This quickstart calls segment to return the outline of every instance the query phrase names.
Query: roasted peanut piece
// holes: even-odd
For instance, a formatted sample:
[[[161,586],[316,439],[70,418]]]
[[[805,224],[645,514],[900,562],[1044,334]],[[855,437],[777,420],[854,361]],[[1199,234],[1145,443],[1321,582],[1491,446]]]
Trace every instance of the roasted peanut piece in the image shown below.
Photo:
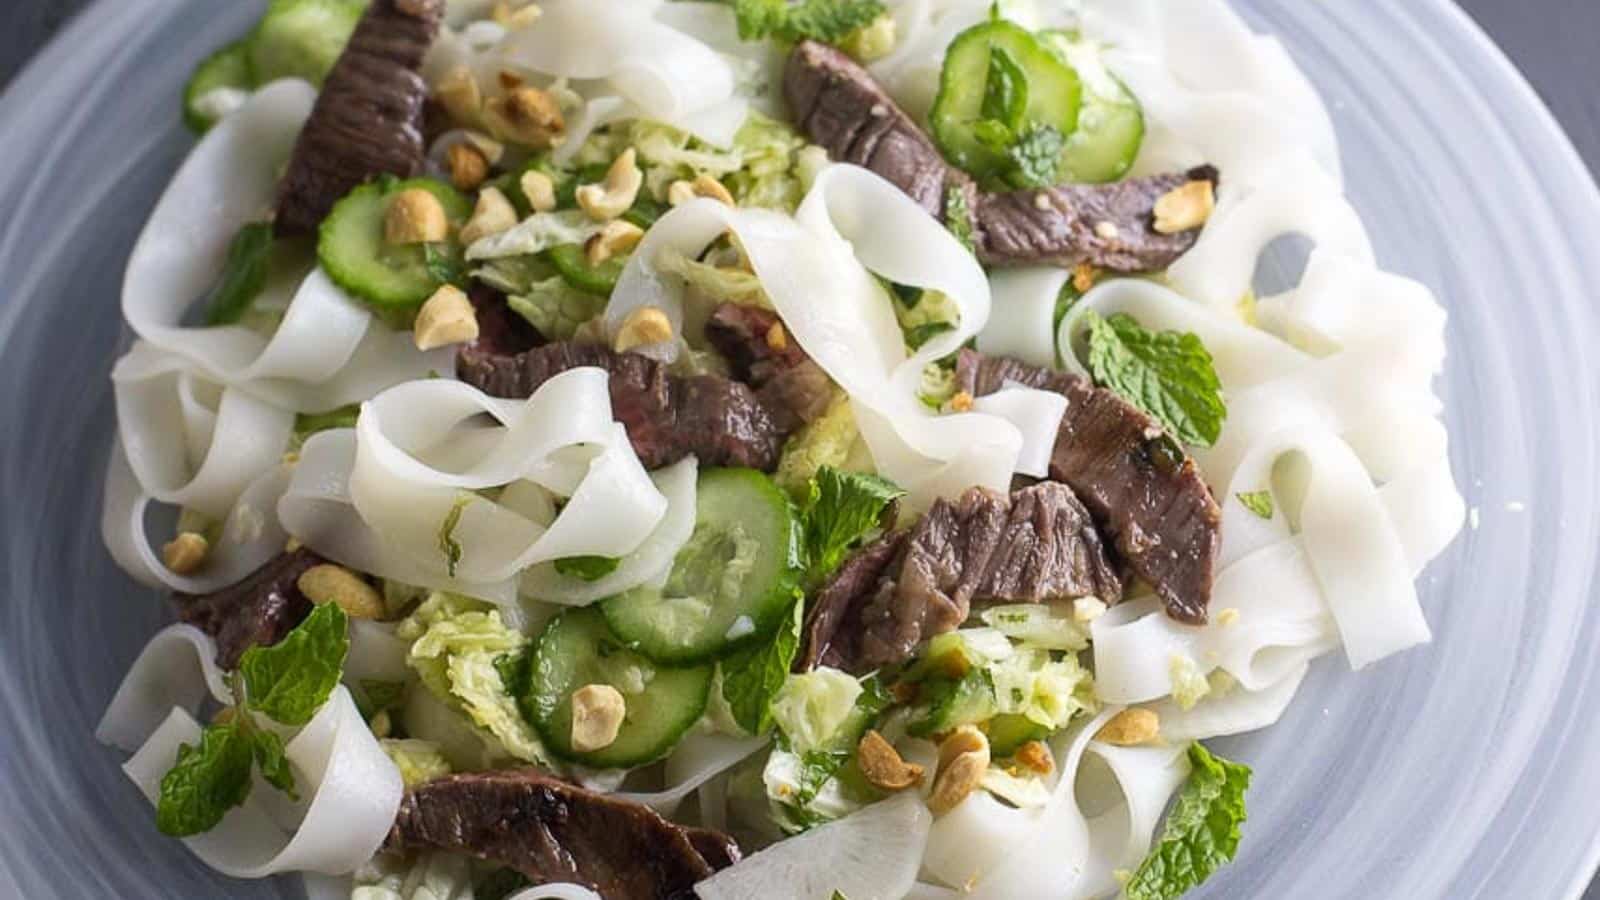
[[[495,22],[510,30],[515,30],[527,27],[536,22],[543,11],[536,5],[530,4],[519,6],[501,0],[495,4],[492,13],[492,17]]]
[[[872,730],[866,733],[858,744],[858,763],[864,775],[869,782],[880,789],[891,792],[903,790],[921,782],[925,771],[921,765],[905,762],[896,749],[878,731]]]
[[[386,709],[377,713],[368,724],[373,736],[380,739],[388,737],[392,733],[393,727],[392,717]]]
[[[385,218],[385,238],[388,243],[399,245],[440,242],[449,237],[449,221],[442,204],[431,192],[421,188],[409,188],[400,192],[390,201]]]
[[[643,346],[660,343],[671,340],[673,336],[672,324],[663,310],[652,306],[644,306],[633,311],[624,320],[617,333],[612,346],[618,352],[625,352]]]
[[[1107,611],[1107,606],[1103,601],[1093,597],[1082,597],[1073,601],[1073,614],[1074,620],[1081,624],[1089,624],[1097,619]]]
[[[642,229],[630,222],[620,219],[607,222],[600,232],[591,237],[585,244],[585,256],[591,266],[597,266],[612,258],[629,252],[638,245],[644,234]]]
[[[788,345],[787,332],[781,322],[774,322],[767,332],[765,338],[766,345],[774,351],[781,352],[787,349]]]
[[[1158,714],[1148,708],[1130,707],[1117,714],[1100,729],[1096,736],[1097,740],[1117,746],[1137,746],[1154,741],[1159,735],[1160,722]]]
[[[970,411],[973,407],[975,400],[971,393],[966,391],[962,391],[955,394],[950,401],[950,407],[952,411],[962,413]]]
[[[1226,627],[1237,623],[1241,615],[1239,609],[1232,607],[1221,609],[1216,618],[1217,624]]]
[[[1200,227],[1206,223],[1215,207],[1215,192],[1211,181],[1197,181],[1188,182],[1162,196],[1156,203],[1154,209],[1155,218],[1154,229],[1160,234],[1173,234]]]
[[[952,732],[941,744],[939,750],[939,764],[932,791],[928,799],[928,807],[937,815],[948,812],[957,806],[978,787],[990,764],[990,748],[986,737],[975,726],[965,725]]]
[[[209,550],[209,541],[202,535],[195,532],[182,532],[163,547],[163,561],[166,567],[176,575],[191,575],[204,564]]]
[[[603,184],[587,184],[578,188],[575,195],[577,203],[591,219],[597,222],[606,222],[616,219],[633,206],[643,185],[643,174],[637,163],[637,153],[632,147],[613,160]]]
[[[486,187],[479,193],[473,215],[461,229],[460,237],[462,245],[469,246],[481,239],[507,231],[518,223],[517,211],[502,191],[494,187]]]
[[[609,747],[617,738],[626,713],[626,705],[623,696],[615,687],[605,684],[588,684],[574,692],[571,701],[572,717],[571,740],[573,749],[579,752],[591,752]]]
[[[549,92],[530,86],[515,86],[502,96],[490,99],[484,106],[485,116],[496,136],[535,148],[550,147],[565,131],[565,119],[559,104]]]
[[[349,570],[333,564],[322,564],[309,569],[300,575],[296,583],[299,590],[314,603],[320,605],[332,603],[338,606],[352,618],[363,619],[380,619],[384,613],[382,597],[374,587]]]
[[[557,201],[555,184],[551,176],[543,172],[531,170],[522,175],[519,182],[524,195],[535,212],[551,212],[557,207]]]
[[[1031,771],[1043,775],[1048,775],[1053,771],[1054,765],[1053,756],[1048,746],[1041,741],[1034,740],[1024,743],[1014,755],[1017,762]]]
[[[736,207],[735,199],[725,186],[717,179],[708,174],[699,174],[690,186],[695,196],[717,200],[727,206]]]
[[[489,161],[478,148],[467,142],[458,142],[450,146],[446,152],[446,168],[450,174],[452,184],[459,190],[468,191],[477,189],[487,178],[489,171]]]
[[[1110,241],[1116,240],[1120,235],[1120,231],[1117,225],[1109,221],[1101,221],[1095,225],[1094,230],[1096,235],[1103,240]]]
[[[414,342],[419,350],[425,351],[475,340],[480,334],[475,312],[467,295],[454,285],[443,285],[424,303],[418,313],[413,332]]]
[[[1081,293],[1086,293],[1094,287],[1098,277],[1094,268],[1089,262],[1081,262],[1073,270],[1072,282],[1074,289]]]
[[[483,105],[483,98],[477,79],[470,69],[465,66],[457,66],[446,74],[435,88],[434,97],[457,124],[474,125],[480,121]]]

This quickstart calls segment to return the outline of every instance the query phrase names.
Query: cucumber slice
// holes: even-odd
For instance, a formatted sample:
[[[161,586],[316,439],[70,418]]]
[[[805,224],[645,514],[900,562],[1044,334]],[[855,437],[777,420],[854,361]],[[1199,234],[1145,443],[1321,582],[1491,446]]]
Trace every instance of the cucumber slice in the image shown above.
[[[550,750],[563,758],[598,768],[632,768],[664,757],[704,713],[713,679],[713,667],[663,668],[624,648],[606,626],[604,618],[592,608],[566,612],[549,622],[534,648],[527,691],[519,700],[521,709],[546,742]],[[617,739],[604,749],[579,753],[571,745],[572,693],[589,684],[610,684],[624,695],[627,711]]]
[[[384,234],[389,201],[403,190],[421,187],[439,199],[453,224],[469,218],[473,207],[468,199],[449,185],[430,179],[397,180],[390,177],[358,187],[337,204],[319,229],[318,260],[336,284],[374,309],[387,323],[407,328],[416,310],[443,283],[434,273],[461,266],[461,251],[453,244],[429,245],[435,255],[434,265],[429,266],[429,248],[419,245],[398,246],[385,243]]]
[[[1049,125],[1065,137],[1072,135],[1078,125],[1082,86],[1076,73],[1021,26],[1002,20],[990,20],[958,34],[946,53],[939,89],[930,117],[932,135],[949,162],[979,178],[999,176],[1010,166],[1004,147],[998,147],[993,137],[994,125],[1014,133],[1029,125]],[[987,111],[992,70],[991,56],[1003,61],[1002,71],[1014,65],[1022,76],[1008,98],[1016,102],[1004,114],[1015,121],[996,121],[994,108]]]
[[[1049,730],[1019,714],[1002,714],[994,717],[987,723],[987,731],[992,755],[997,758],[1012,755],[1025,744],[1030,741],[1043,740],[1049,735]]]
[[[365,0],[273,0],[249,40],[249,61],[255,84],[265,84],[276,79],[294,77],[304,79],[319,87],[345,47],[367,5]]]
[[[1039,35],[1047,47],[1076,71],[1083,85],[1082,105],[1077,130],[1070,138],[1062,156],[1062,174],[1072,181],[1083,183],[1113,182],[1125,175],[1136,160],[1145,134],[1145,122],[1141,105],[1131,91],[1105,66],[1099,45],[1068,32],[1052,31]]]
[[[252,91],[255,85],[249,64],[247,43],[241,40],[223,48],[199,64],[191,76],[184,93],[184,120],[188,127],[196,133],[204,133],[221,118],[202,101],[215,90]]]
[[[801,575],[798,522],[788,498],[767,475],[748,469],[711,469],[702,471],[697,487],[697,518],[692,536],[676,557],[664,588],[643,586],[604,601],[600,606],[612,629],[626,645],[660,664],[679,665],[711,661],[743,645],[764,640],[781,625],[791,610]]]
[[[548,250],[548,259],[564,280],[572,287],[578,290],[603,297],[609,297],[616,287],[627,261],[627,257],[612,258],[598,266],[589,265],[583,246],[576,244],[565,244]]]

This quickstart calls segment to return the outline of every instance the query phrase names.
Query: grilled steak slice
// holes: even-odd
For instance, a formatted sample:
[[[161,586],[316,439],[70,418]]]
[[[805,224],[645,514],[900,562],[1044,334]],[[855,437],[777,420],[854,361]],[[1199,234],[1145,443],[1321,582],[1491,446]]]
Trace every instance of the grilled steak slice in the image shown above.
[[[787,432],[748,385],[715,376],[681,376],[670,374],[666,366],[640,354],[615,352],[604,346],[570,341],[542,345],[514,354],[501,353],[481,341],[463,347],[457,354],[457,377],[491,395],[509,398],[527,398],[550,378],[569,369],[593,366],[610,373],[609,390],[615,418],[624,424],[636,452],[647,469],[663,468],[693,453],[703,466],[741,466],[768,471],[775,470]]]
[[[757,389],[758,395],[784,431],[791,431],[822,416],[826,411],[834,395],[833,383],[827,375],[782,328],[781,320],[775,312],[757,307],[728,302],[719,304],[706,323],[706,340],[731,363],[735,377]]]
[[[1069,400],[1052,455],[1050,478],[1068,484],[1087,506],[1134,573],[1152,585],[1172,618],[1192,625],[1205,623],[1220,539],[1221,512],[1194,463],[1164,432],[1156,421],[1109,390],[1098,388],[1079,376],[1026,365],[1010,359],[963,351],[958,364],[957,384],[975,397],[993,393],[1011,381],[1061,394]]]
[[[313,603],[297,588],[297,581],[304,572],[327,561],[310,550],[304,547],[274,558],[242,581],[212,593],[203,595],[175,594],[179,619],[211,635],[217,643],[217,664],[226,669],[236,668],[244,652],[253,646],[272,646],[280,641],[309,615]]]
[[[947,164],[935,145],[864,68],[838,49],[810,41],[796,45],[786,67],[784,89],[791,114],[810,139],[827,149],[832,160],[863,166],[894,184],[935,217],[942,218],[950,191],[960,191],[972,213],[977,256],[987,266],[1048,264],[1069,267],[1084,263],[1119,272],[1162,271],[1194,245],[1199,233],[1194,230],[1164,236],[1153,229],[1153,209],[1157,198],[1190,180],[1217,180],[1217,172],[1210,168],[1102,185],[1068,185],[1042,190],[983,192],[965,173]],[[1117,228],[1112,237],[1106,223]]]
[[[339,60],[331,70],[295,148],[278,195],[276,229],[281,235],[314,231],[337,201],[359,185],[383,173],[408,178],[421,172],[424,159],[423,110],[428,90],[418,70],[438,33],[443,16],[444,0],[372,0]]]
[[[588,791],[531,768],[449,776],[411,789],[403,800],[384,850],[402,853],[423,849],[450,850],[511,868],[537,884],[564,882],[584,884],[609,900],[691,900],[693,885],[740,855],[735,844],[723,835],[677,826],[643,805]],[[705,847],[712,860],[697,847]]]
[[[881,539],[853,556],[818,595],[806,621],[807,646],[800,659],[807,665],[823,664],[859,674],[908,659],[919,643],[959,627],[975,604],[1044,602],[1048,600],[1094,596],[1110,604],[1121,598],[1122,582],[1087,511],[1065,484],[1044,482],[1007,496],[979,488],[969,489],[957,503],[939,500],[909,532]]]

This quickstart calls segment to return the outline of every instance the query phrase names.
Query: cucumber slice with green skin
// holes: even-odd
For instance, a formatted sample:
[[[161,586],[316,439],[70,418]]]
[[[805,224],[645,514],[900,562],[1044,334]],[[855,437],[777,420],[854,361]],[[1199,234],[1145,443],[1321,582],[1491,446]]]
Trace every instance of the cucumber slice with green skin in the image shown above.
[[[589,264],[582,245],[568,244],[551,248],[547,254],[549,261],[565,281],[572,287],[578,290],[603,297],[609,297],[616,287],[627,261],[627,257],[611,258],[597,267]]]
[[[319,229],[317,258],[335,283],[371,308],[390,325],[407,328],[420,305],[442,284],[434,273],[442,267],[428,265],[428,250],[422,245],[395,245],[385,242],[385,219],[391,199],[410,187],[424,189],[439,199],[452,223],[459,223],[472,215],[472,203],[448,184],[429,179],[398,180],[389,178],[359,186],[337,204]],[[430,245],[436,254],[445,254],[445,263],[461,264],[461,250],[452,243]]]
[[[1043,740],[1050,734],[1048,729],[1019,714],[1001,714],[988,721],[987,732],[992,755],[998,758],[1012,755],[1026,743],[1036,740]]]
[[[184,101],[184,119],[187,126],[196,133],[203,133],[216,123],[217,118],[203,107],[202,99],[215,90],[252,91],[255,86],[248,57],[248,44],[242,40],[225,47],[206,59],[197,66],[185,88]]]
[[[319,87],[345,47],[367,5],[365,0],[273,0],[249,39],[249,62],[255,84],[265,84],[276,79],[292,77],[301,78]]]
[[[650,763],[666,755],[704,713],[713,679],[713,667],[675,668],[659,667],[623,646],[607,627],[604,619],[593,607],[566,612],[549,622],[534,647],[527,692],[519,699],[522,711],[544,739],[550,751],[565,759],[599,768],[630,768]],[[580,753],[572,747],[572,693],[592,683],[614,686],[625,697],[626,713],[616,740],[604,749]]]
[[[1145,133],[1145,121],[1141,105],[1133,94],[1105,65],[1098,45],[1068,32],[1051,31],[1040,34],[1040,38],[1050,50],[1077,72],[1083,85],[1083,96],[1077,131],[1070,138],[1062,156],[1062,174],[1073,182],[1100,183],[1114,181],[1124,176],[1136,161]]]
[[[701,471],[697,491],[697,518],[693,534],[677,555],[664,588],[642,586],[602,602],[601,608],[608,623],[625,645],[664,665],[683,665],[713,661],[742,646],[765,640],[789,617],[802,573],[799,524],[787,495],[765,474],[749,469],[710,469]]]
[[[957,35],[947,51],[935,102],[930,117],[931,131],[938,146],[951,163],[980,179],[1004,174],[1010,164],[1004,149],[996,146],[990,134],[995,123],[1018,133],[1024,125],[1047,125],[1066,137],[1072,135],[1078,125],[1082,86],[1077,74],[1026,30],[1005,20],[990,20]],[[991,72],[991,57],[995,48],[1005,51],[1001,59],[1020,68],[1026,93],[1026,106],[1014,111],[1019,121],[998,123],[985,110]]]

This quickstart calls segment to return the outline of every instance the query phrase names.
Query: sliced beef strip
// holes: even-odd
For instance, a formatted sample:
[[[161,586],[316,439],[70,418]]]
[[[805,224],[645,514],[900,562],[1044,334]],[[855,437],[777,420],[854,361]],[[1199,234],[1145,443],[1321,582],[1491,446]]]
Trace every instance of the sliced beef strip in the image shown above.
[[[1205,624],[1220,537],[1221,511],[1193,461],[1164,432],[1159,423],[1115,394],[1075,375],[1032,366],[1002,357],[987,357],[970,350],[961,352],[957,373],[958,386],[977,397],[992,393],[1012,382],[1061,394],[1068,402],[1052,455],[1050,477],[1071,486],[1115,544],[1118,554],[1138,576],[1152,585],[1172,619],[1191,624]]]
[[[549,378],[573,368],[593,366],[610,372],[609,389],[615,418],[624,424],[637,454],[647,469],[663,468],[693,453],[703,466],[738,466],[770,471],[775,469],[788,431],[774,417],[754,391],[745,384],[711,375],[681,376],[671,374],[666,366],[641,354],[615,352],[602,345],[568,341],[537,346],[519,353],[505,353],[481,340],[463,347],[457,354],[457,377],[495,397],[528,398]]]
[[[174,596],[180,620],[210,634],[217,643],[217,663],[225,669],[236,668],[244,652],[253,646],[270,646],[279,642],[309,615],[313,605],[296,586],[303,572],[328,561],[304,547],[274,558],[242,581],[210,594],[196,595],[179,593]]]
[[[586,885],[608,900],[692,900],[694,884],[740,857],[735,843],[721,834],[677,826],[643,805],[588,791],[531,768],[449,776],[414,788],[405,795],[384,849],[402,854],[425,848],[457,852],[516,870],[536,884],[570,882]]]
[[[425,152],[423,121],[427,88],[418,70],[437,35],[443,18],[444,0],[372,0],[343,53],[332,68],[294,150],[278,195],[276,229],[281,235],[314,231],[337,201],[359,185],[382,174],[411,178],[422,170]]]
[[[959,191],[972,213],[977,256],[988,267],[1047,264],[1069,267],[1084,263],[1119,272],[1163,271],[1192,247],[1199,234],[1194,230],[1164,236],[1153,229],[1153,209],[1157,198],[1190,180],[1217,181],[1217,172],[1210,168],[1102,185],[1067,185],[1041,190],[984,192],[967,175],[946,163],[936,146],[863,67],[837,48],[809,41],[796,45],[786,66],[784,94],[795,122],[815,142],[825,148],[833,160],[862,166],[889,180],[935,217],[943,218],[949,191]],[[1106,222],[1117,229],[1113,237],[1103,226]]]
[[[909,532],[887,536],[853,555],[818,594],[807,616],[801,666],[827,665],[857,674],[907,660],[921,642],[959,627],[975,604],[1033,603],[1094,595],[1109,604],[1119,600],[1123,584],[1087,511],[1065,484],[1044,482],[1007,496],[980,488],[969,489],[958,502],[938,501]]]
[[[834,396],[833,380],[781,328],[781,318],[771,310],[732,302],[720,304],[707,320],[706,340],[731,363],[735,377],[755,388],[760,398],[786,432],[822,417]],[[775,327],[782,336],[777,342],[771,339]]]

